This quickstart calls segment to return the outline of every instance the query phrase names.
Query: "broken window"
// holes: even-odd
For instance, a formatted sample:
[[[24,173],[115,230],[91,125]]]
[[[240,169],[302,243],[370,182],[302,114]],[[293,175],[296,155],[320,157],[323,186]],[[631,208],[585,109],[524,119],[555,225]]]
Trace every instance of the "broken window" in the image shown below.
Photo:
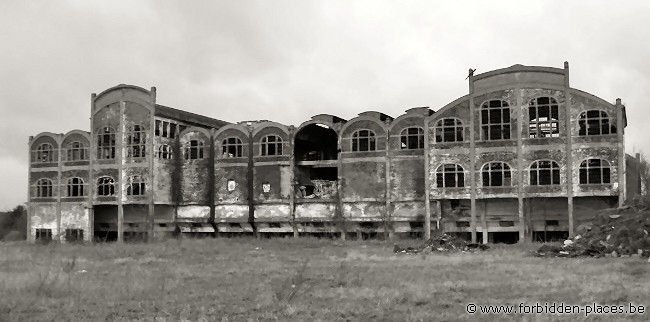
[[[356,152],[369,151],[376,151],[376,144],[375,133],[370,130],[358,130],[353,133],[352,138],[352,151]]]
[[[48,198],[53,196],[53,187],[52,180],[46,178],[42,178],[37,181],[36,186],[36,197],[39,198]]]
[[[609,116],[607,112],[600,110],[589,110],[587,111],[583,111],[579,116],[579,136],[586,136],[599,135],[616,134],[616,125],[611,124]]]
[[[67,181],[67,196],[70,197],[81,197],[85,196],[85,185],[83,179],[78,177],[72,177],[74,178],[69,178]]]
[[[401,145],[401,149],[410,149],[408,150],[417,149],[424,149],[424,130],[419,127],[410,127],[402,130],[400,135]]]
[[[145,157],[145,143],[146,133],[144,127],[140,125],[133,125],[128,127],[127,132],[127,145],[126,143],[128,157],[138,158]]]
[[[529,138],[559,137],[559,109],[557,101],[551,97],[539,97],[529,101]]]
[[[112,128],[108,127],[103,127],[97,135],[97,159],[114,159],[116,154],[116,136],[115,132]]]
[[[53,162],[54,160],[54,150],[51,144],[49,143],[43,143],[38,146],[33,158],[33,161],[38,162]]]
[[[156,120],[155,123],[155,136],[158,136],[170,138],[175,138],[176,128],[177,124],[172,122],[164,121],[160,120]]]
[[[158,148],[158,152],[157,157],[160,159],[172,159],[172,150],[170,146],[166,144],[161,144]]]
[[[79,141],[75,141],[70,143],[67,147],[67,161],[72,161],[85,160],[88,158],[87,154],[87,150],[82,143],[78,142]]]
[[[235,190],[236,186],[236,182],[233,180],[231,179],[227,181],[227,191],[231,192]]]
[[[261,155],[264,156],[283,155],[283,142],[282,138],[276,135],[270,135],[264,137],[261,142]]]
[[[454,142],[462,142],[464,139],[464,130],[463,125],[461,120],[454,118],[445,118],[436,122],[435,131],[435,143]]]
[[[78,242],[83,241],[83,230],[81,229],[65,229],[65,240],[68,242]]]
[[[239,138],[235,137],[229,137],[231,138],[224,139],[222,143],[222,157],[226,158],[231,157],[242,157],[243,153],[243,143]]]
[[[506,101],[500,100],[491,100],[482,104],[481,109],[481,118],[482,140],[506,140],[510,139],[510,110],[509,105]]]
[[[588,159],[583,161],[580,165],[579,170],[579,180],[580,184],[608,184],[611,182],[610,173],[611,172],[609,163],[605,160],[599,159]]]
[[[494,187],[503,186],[512,186],[511,175],[511,168],[507,163],[503,162],[491,162],[484,165],[481,172],[482,174],[482,178],[483,186],[490,186]]]
[[[560,168],[558,164],[554,161],[548,160],[540,160],[532,163],[530,170],[530,185],[560,185]]]
[[[97,195],[100,196],[111,196],[115,195],[115,190],[114,186],[115,182],[113,178],[106,176],[102,177],[100,177],[97,182]]]
[[[441,188],[460,187],[464,187],[464,169],[460,165],[454,164],[444,164],[437,168],[436,177],[437,187]]]
[[[203,159],[204,157],[204,145],[203,141],[199,140],[191,140],[186,144],[185,149],[185,159],[188,160]]]
[[[35,228],[35,240],[38,242],[42,242],[47,243],[51,241],[52,241],[52,230],[50,229],[37,228],[36,230]]]
[[[145,193],[145,182],[142,176],[137,175],[129,176],[127,190],[127,195],[137,196],[140,195],[144,195]]]

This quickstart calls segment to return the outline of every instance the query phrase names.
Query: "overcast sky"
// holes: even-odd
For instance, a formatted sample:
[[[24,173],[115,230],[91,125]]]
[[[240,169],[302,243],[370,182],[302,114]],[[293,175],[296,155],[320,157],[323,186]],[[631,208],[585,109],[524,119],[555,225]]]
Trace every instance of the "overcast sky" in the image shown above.
[[[516,64],[562,67],[565,60],[570,62],[572,87],[584,90],[613,103],[619,96],[627,107],[626,146],[628,153],[640,151],[650,155],[650,142],[647,138],[650,113],[642,93],[650,90],[650,34],[647,20],[650,15],[650,1],[525,1],[446,1],[188,1],[1,1],[0,6],[0,106],[2,118],[0,149],[0,211],[26,201],[27,187],[28,137],[44,131],[63,133],[73,129],[89,130],[90,95],[120,83],[158,88],[158,103],[229,121],[264,119],[297,125],[318,113],[330,113],[348,119],[367,109],[374,109],[396,117],[409,107],[426,106],[436,109],[467,93],[467,69],[478,68],[479,73]]]

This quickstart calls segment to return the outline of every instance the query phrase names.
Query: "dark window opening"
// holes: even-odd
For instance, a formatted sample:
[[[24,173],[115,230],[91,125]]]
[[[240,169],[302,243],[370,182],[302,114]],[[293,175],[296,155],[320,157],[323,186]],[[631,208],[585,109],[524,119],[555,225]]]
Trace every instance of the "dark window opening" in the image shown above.
[[[559,220],[545,220],[545,225],[548,226],[559,226]]]
[[[85,187],[83,179],[76,177],[68,179],[67,184],[67,196],[70,197],[81,197],[85,196]]]
[[[580,184],[609,184],[611,181],[611,172],[609,164],[607,161],[599,159],[589,159],[584,161],[580,164],[579,173],[579,180]]]
[[[261,145],[261,156],[266,156],[283,155],[283,142],[282,138],[276,135],[265,136],[262,140]]]
[[[158,152],[157,157],[160,159],[172,159],[172,154],[173,156],[172,149],[169,145],[165,144],[161,144],[158,148]]]
[[[222,158],[237,157],[242,157],[243,153],[243,144],[241,140],[235,137],[231,137],[223,140],[222,145]]]
[[[65,240],[68,242],[80,242],[84,240],[83,234],[83,230],[81,229],[66,229],[65,232]]]
[[[48,198],[53,196],[53,185],[52,180],[46,178],[42,178],[37,181],[36,186],[36,197],[41,198]]]
[[[75,141],[75,142],[70,143],[67,148],[67,161],[71,161],[86,160],[88,159],[87,150],[87,149],[84,145],[79,142]]]
[[[353,133],[352,138],[352,152],[376,151],[376,142],[375,133],[370,130],[358,130]]]
[[[109,177],[101,177],[98,179],[97,186],[97,195],[100,196],[111,196],[115,195],[115,188],[114,186],[115,182],[113,178]]]
[[[400,137],[401,142],[400,147],[402,149],[407,149],[411,150],[416,149],[424,149],[424,129],[417,127],[410,127],[402,130]]]
[[[530,170],[530,185],[560,185],[560,170],[559,166],[555,161],[545,160],[536,161],[531,165]]]
[[[129,177],[129,184],[127,187],[127,195],[137,196],[140,195],[144,195],[145,193],[145,184],[144,180],[142,176],[135,175]]]
[[[269,228],[281,228],[281,224],[279,223],[269,223],[268,222]]]
[[[529,101],[529,138],[559,137],[559,109],[557,101],[551,97],[540,97]]]
[[[439,120],[436,124],[435,129],[435,142],[439,143],[450,142],[462,142],[464,139],[464,128],[462,123],[459,119],[453,118],[447,118]]]
[[[35,231],[35,240],[38,242],[44,243],[48,243],[52,241],[52,231],[51,229],[47,229],[37,228]]]
[[[457,221],[455,222],[456,226],[456,227],[461,228],[466,227],[470,227],[470,222],[468,221]]]
[[[310,124],[299,130],[295,138],[295,144],[294,148],[295,152],[295,158],[296,162],[303,161],[334,160],[338,159],[338,135],[333,129],[326,125],[322,124]]]
[[[52,145],[48,143],[43,143],[38,146],[36,151],[32,155],[32,161],[35,162],[54,162],[54,149]]]
[[[512,182],[511,177],[512,177],[511,172],[509,165],[503,162],[491,162],[483,166],[482,173],[482,178],[483,186],[511,186]]]
[[[601,135],[616,134],[616,126],[612,124],[607,112],[599,110],[589,110],[587,111],[583,111],[579,116],[579,135],[584,136]]]
[[[108,127],[104,127],[98,132],[97,137],[97,159],[115,159],[116,153],[116,136],[115,132],[112,128]]]
[[[506,140],[510,139],[510,112],[509,105],[507,102],[500,100],[491,100],[483,104],[481,108],[481,121],[482,139],[487,140]]]
[[[197,140],[191,140],[186,144],[185,149],[185,158],[186,160],[190,160],[203,159],[204,157],[204,145],[203,141]]]
[[[440,166],[436,172],[436,177],[437,187],[441,188],[458,187],[464,187],[464,169],[460,165],[452,164],[445,164]]]
[[[145,151],[146,133],[144,127],[140,125],[132,125],[127,130],[127,140],[126,144],[127,152],[127,157],[140,158],[145,157]]]
[[[175,138],[177,124],[172,122],[166,121],[156,120],[155,123],[155,136],[158,136],[170,138]]]

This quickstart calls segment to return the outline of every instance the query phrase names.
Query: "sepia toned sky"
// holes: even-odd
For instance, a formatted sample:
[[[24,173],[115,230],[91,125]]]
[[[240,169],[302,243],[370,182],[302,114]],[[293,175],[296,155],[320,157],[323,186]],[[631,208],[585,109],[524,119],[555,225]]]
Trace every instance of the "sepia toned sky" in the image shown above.
[[[12,208],[27,199],[28,137],[44,131],[64,133],[72,129],[89,130],[90,95],[121,83],[158,88],[158,103],[229,121],[265,119],[296,125],[316,114],[329,113],[348,119],[370,108],[396,117],[412,106],[429,106],[435,110],[467,93],[466,71],[472,66],[479,73],[516,64],[561,67],[565,60],[570,62],[571,86],[591,93],[613,103],[619,96],[627,108],[626,151],[650,153],[650,111],[643,94],[650,91],[650,29],[646,21],[650,14],[650,1],[472,1],[308,1],[304,0],[222,1],[32,1],[4,0],[0,2],[0,174],[0,210]]]

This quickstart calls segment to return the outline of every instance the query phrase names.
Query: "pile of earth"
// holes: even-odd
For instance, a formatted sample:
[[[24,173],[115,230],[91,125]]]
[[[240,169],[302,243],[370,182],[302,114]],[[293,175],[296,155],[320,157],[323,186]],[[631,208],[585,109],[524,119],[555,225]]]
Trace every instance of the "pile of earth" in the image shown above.
[[[650,207],[642,204],[637,204],[619,208],[603,210],[597,213],[593,221],[579,226],[574,237],[564,241],[563,245],[552,245],[546,244],[542,246],[535,252],[535,256],[546,257],[571,257],[588,256],[595,257],[612,256],[616,257],[623,256],[641,256],[646,257],[650,256]]]
[[[396,244],[394,246],[393,253],[400,253],[415,254],[423,252],[470,252],[479,250],[486,250],[490,247],[486,245],[468,242],[466,240],[454,235],[446,233],[442,233],[434,236],[420,245],[413,247],[412,246],[406,247],[402,247]]]

